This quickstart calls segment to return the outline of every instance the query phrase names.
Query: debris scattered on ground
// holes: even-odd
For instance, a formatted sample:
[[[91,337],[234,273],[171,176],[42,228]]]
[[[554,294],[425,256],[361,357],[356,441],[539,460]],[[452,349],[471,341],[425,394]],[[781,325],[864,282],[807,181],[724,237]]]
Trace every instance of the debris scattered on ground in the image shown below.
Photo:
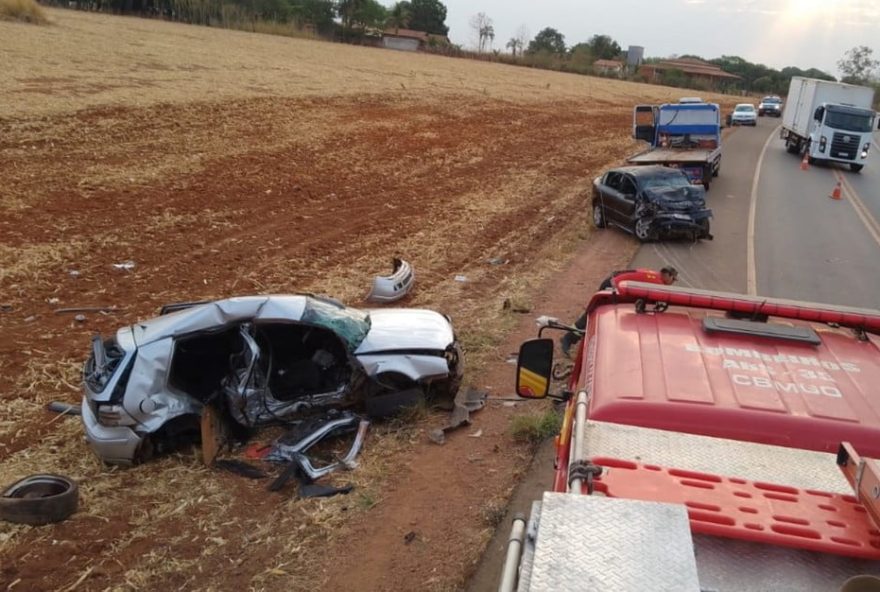
[[[8,304],[4,304],[0,305],[0,312],[4,312],[4,313],[13,311],[13,306]]]
[[[55,314],[75,313],[96,312],[102,313],[115,312],[119,310],[116,306],[90,306],[86,307],[74,307],[55,309]],[[51,304],[51,300],[55,300],[57,303],[57,299],[50,299]]]
[[[75,322],[81,323],[86,322],[87,318],[85,315],[81,314],[77,314],[74,318]]]
[[[464,275],[456,275],[453,279],[457,282],[467,282],[468,278]]]
[[[416,539],[417,535],[415,531],[410,531],[404,535],[404,544],[408,545],[410,544]]]
[[[458,393],[455,400],[453,409],[446,425],[440,428],[435,429],[428,431],[428,436],[431,441],[439,445],[444,444],[446,439],[446,433],[454,430],[464,425],[470,425],[470,413],[476,412],[485,406],[488,396],[488,392],[478,390],[472,387],[468,387]]]
[[[510,298],[506,298],[502,304],[502,310],[509,310],[515,313],[521,313],[523,314],[531,312],[531,308],[529,306],[519,303],[514,302]]]
[[[469,437],[478,438],[482,436],[482,429],[479,429],[469,434]]]
[[[129,260],[125,262],[115,263],[111,265],[116,269],[122,270],[129,271],[135,268],[136,266],[135,262]]]
[[[392,273],[387,276],[378,276],[374,278],[371,290],[367,297],[367,301],[380,302],[393,302],[399,300],[408,294],[412,289],[414,285],[415,277],[412,267],[407,261],[395,257],[392,261]]]
[[[497,257],[486,260],[488,261],[486,262],[491,265],[504,265],[508,263],[510,259],[499,258],[501,257]]]
[[[0,495],[0,520],[19,524],[40,525],[62,521],[74,513],[78,507],[79,491],[77,483],[68,477],[54,474],[35,474],[24,478],[5,488]]]
[[[250,479],[262,479],[268,476],[266,473],[257,467],[243,461],[232,459],[221,459],[214,461],[212,466]]]
[[[335,487],[312,483],[310,484],[305,484],[301,483],[297,494],[300,498],[323,497],[329,497],[341,494],[349,494],[354,488],[354,486],[350,484],[342,487]]]
[[[69,270],[69,272],[68,272],[70,276],[75,278],[80,276],[81,274],[81,272],[77,270]]]
[[[56,401],[52,401],[47,406],[47,410],[63,415],[74,415],[76,416],[81,415],[81,409],[80,405]]]

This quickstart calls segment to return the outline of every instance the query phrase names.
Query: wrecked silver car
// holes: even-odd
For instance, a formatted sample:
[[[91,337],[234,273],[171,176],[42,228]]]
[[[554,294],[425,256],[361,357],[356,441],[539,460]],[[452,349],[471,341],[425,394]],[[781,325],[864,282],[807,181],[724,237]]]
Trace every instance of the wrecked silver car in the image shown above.
[[[167,306],[157,318],[119,329],[114,337],[103,340],[97,335],[84,368],[84,397],[81,414],[87,440],[100,458],[109,463],[131,464],[175,446],[187,434],[198,433],[201,412],[205,403],[221,404],[236,423],[246,428],[292,421],[331,409],[359,406],[378,416],[414,399],[451,400],[458,389],[463,371],[458,343],[449,318],[434,311],[417,309],[354,309],[330,299],[306,295],[244,296],[240,298]]]

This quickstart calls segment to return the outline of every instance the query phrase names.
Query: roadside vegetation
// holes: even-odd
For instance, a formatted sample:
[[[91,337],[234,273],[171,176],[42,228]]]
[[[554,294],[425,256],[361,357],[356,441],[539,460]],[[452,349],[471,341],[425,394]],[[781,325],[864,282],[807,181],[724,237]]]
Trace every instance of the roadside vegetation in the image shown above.
[[[36,24],[46,24],[49,22],[42,8],[33,0],[0,0],[0,20],[7,20],[18,21]]]
[[[516,416],[511,420],[510,427],[511,438],[516,442],[536,446],[548,438],[558,433],[561,425],[561,417],[557,410],[551,407],[540,413],[534,413]]]

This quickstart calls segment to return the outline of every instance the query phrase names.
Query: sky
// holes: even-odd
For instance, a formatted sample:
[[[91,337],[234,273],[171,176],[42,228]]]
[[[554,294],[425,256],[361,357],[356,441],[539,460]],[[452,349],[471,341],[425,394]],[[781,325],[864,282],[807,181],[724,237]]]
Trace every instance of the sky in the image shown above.
[[[476,48],[476,35],[469,22],[475,14],[482,12],[492,19],[495,32],[494,48],[506,51],[506,44],[523,24],[532,37],[545,27],[553,27],[564,35],[567,46],[588,40],[594,34],[608,34],[625,49],[630,45],[644,46],[646,57],[668,57],[686,54],[697,55],[710,59],[726,55],[734,55],[778,69],[788,66],[804,68],[816,67],[838,77],[837,62],[852,47],[865,44],[873,49],[875,58],[880,58],[880,0],[487,0],[443,0],[448,10],[446,23],[450,28],[449,36],[452,42],[470,48]]]

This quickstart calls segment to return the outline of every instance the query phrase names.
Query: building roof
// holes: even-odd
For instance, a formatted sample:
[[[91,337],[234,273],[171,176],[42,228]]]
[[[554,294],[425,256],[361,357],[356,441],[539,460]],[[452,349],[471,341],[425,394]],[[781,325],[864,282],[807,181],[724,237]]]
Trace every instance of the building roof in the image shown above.
[[[428,33],[422,31],[400,28],[393,28],[391,29],[387,29],[383,32],[383,36],[390,37],[396,37],[416,39],[422,42],[427,42],[429,37]]]
[[[692,58],[685,58],[681,59],[667,60],[656,64],[648,64],[644,67],[652,68],[659,70],[680,70],[686,74],[703,76],[716,78],[737,79],[742,79],[738,76],[724,71],[719,67],[704,61]]]
[[[593,65],[597,67],[603,67],[610,68],[619,67],[623,67],[623,63],[615,60],[597,59]]]

